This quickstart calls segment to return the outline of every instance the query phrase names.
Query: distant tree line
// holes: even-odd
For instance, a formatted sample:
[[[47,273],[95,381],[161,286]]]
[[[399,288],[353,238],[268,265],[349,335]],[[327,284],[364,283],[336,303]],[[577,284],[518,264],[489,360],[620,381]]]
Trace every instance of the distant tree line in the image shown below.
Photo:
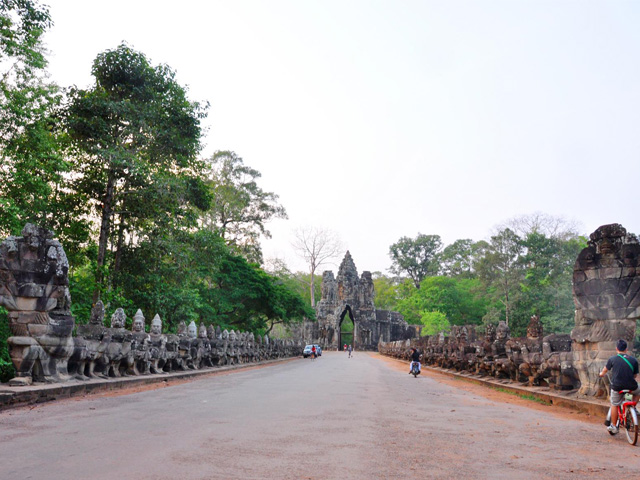
[[[400,311],[409,323],[423,325],[423,334],[434,334],[440,331],[448,331],[451,325],[496,323],[501,320],[507,322],[513,335],[524,337],[530,316],[539,315],[547,333],[568,333],[574,325],[574,308],[571,284],[574,264],[578,254],[586,245],[587,239],[577,233],[575,225],[560,218],[538,213],[516,218],[499,227],[489,241],[460,239],[444,247],[440,236],[419,234],[414,238],[403,237],[390,246],[391,272],[397,276],[387,276],[377,273],[374,277],[377,307]]]
[[[19,234],[28,221],[53,230],[69,255],[72,310],[78,323],[87,322],[92,304],[100,297],[111,311],[122,306],[130,316],[139,307],[149,319],[158,312],[170,331],[181,321],[195,321],[259,333],[269,332],[273,325],[299,321],[315,313],[295,288],[261,268],[260,235],[269,236],[266,225],[272,218],[287,218],[276,194],[263,191],[257,183],[261,173],[245,165],[242,158],[232,151],[217,151],[211,158],[201,159],[202,125],[208,105],[189,100],[186,89],[176,81],[174,70],[165,65],[153,65],[145,55],[124,44],[98,54],[91,67],[94,83],[89,87],[64,89],[46,80],[47,62],[41,36],[53,25],[48,8],[34,0],[0,0],[0,237]],[[8,361],[6,348],[7,324],[5,317],[0,320],[0,360]]]

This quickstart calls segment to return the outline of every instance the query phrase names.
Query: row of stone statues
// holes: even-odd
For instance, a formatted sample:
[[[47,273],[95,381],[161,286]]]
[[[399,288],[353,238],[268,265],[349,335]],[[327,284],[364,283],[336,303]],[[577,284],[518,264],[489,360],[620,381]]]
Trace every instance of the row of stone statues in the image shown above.
[[[75,320],[71,313],[71,299],[68,286],[68,261],[61,244],[53,238],[52,232],[28,223],[19,237],[11,236],[0,244],[0,305],[7,309],[11,335],[8,339],[9,352],[17,374],[8,384],[16,386],[29,385],[34,381],[63,382],[72,378],[111,377],[168,372],[176,370],[195,369],[301,355],[303,347],[300,341],[284,340],[271,340],[267,337],[255,337],[252,333],[228,331],[219,328],[180,324],[177,334],[163,334],[161,318],[157,314],[150,324],[150,333],[145,333],[145,318],[140,310],[134,315],[131,330],[125,329],[126,315],[122,309],[117,309],[111,319],[110,328],[104,325],[105,308],[100,301],[93,307],[89,323],[77,326],[77,336],[73,335]]]
[[[177,334],[166,334],[162,332],[162,321],[158,314],[151,321],[149,332],[145,333],[145,319],[140,309],[134,314],[131,330],[125,329],[126,316],[122,308],[118,308],[112,316],[110,327],[104,327],[105,308],[100,300],[94,307],[88,324],[78,326],[77,335],[74,339],[74,351],[69,362],[69,373],[79,379],[117,377],[124,375],[154,374],[246,363],[291,356],[300,355],[303,347],[300,342],[270,339],[267,335],[255,337],[254,333],[229,331],[210,325],[206,328],[202,323],[199,327],[192,321],[188,326],[183,322],[179,323]]]
[[[508,379],[532,385],[542,385],[557,389],[567,390],[577,388],[580,382],[573,361],[571,349],[571,339],[569,335],[554,335],[543,336],[543,328],[538,316],[532,316],[527,331],[527,337],[511,337],[509,328],[503,320],[496,326],[492,324],[487,325],[483,338],[476,337],[476,325],[456,326],[452,327],[451,335],[446,336],[442,333],[411,340],[379,344],[380,353],[408,360],[411,346],[417,348],[423,355],[424,364],[485,376]]]

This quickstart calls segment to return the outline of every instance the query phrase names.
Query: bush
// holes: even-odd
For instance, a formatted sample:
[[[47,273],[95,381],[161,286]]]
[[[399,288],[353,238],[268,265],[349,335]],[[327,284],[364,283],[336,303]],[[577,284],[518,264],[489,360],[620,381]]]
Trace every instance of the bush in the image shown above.
[[[12,362],[7,362],[1,359],[0,360],[0,382],[7,382],[11,379],[15,377],[15,370]]]

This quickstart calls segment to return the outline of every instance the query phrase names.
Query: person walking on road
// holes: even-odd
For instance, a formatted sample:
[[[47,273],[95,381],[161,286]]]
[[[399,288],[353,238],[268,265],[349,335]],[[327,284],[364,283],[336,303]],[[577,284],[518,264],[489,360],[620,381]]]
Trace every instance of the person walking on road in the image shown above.
[[[348,358],[351,358],[352,356],[352,346],[350,345],[349,344],[347,349],[348,353]]]
[[[317,346],[313,345],[311,350],[312,356],[311,354],[311,359],[312,361],[316,359],[317,354],[316,347]]]

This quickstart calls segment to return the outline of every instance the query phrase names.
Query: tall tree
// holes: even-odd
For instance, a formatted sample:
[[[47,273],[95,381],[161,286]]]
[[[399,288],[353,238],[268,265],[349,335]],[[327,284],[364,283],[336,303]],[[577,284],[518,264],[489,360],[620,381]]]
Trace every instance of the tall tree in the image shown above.
[[[508,220],[498,227],[501,230],[508,228],[518,235],[519,237],[524,239],[530,233],[542,234],[548,237],[563,240],[568,240],[579,237],[580,225],[577,221],[569,220],[561,216],[556,216],[540,212],[536,212],[531,214],[517,216]]]
[[[22,128],[40,114],[44,106],[46,111],[48,87],[43,81],[47,62],[42,37],[45,31],[51,27],[52,23],[48,8],[33,0],[0,0],[0,145],[21,133]]]
[[[419,233],[415,239],[407,237],[402,237],[395,243],[391,245],[389,253],[392,263],[390,271],[396,275],[407,274],[412,280],[416,288],[419,289],[421,281],[427,276],[437,275],[440,268],[438,255],[442,247],[442,242],[440,236],[436,235],[425,235]]]
[[[251,261],[261,262],[262,256],[260,245],[260,236],[272,237],[265,224],[270,220],[276,218],[287,219],[286,210],[278,202],[278,196],[259,187],[257,181],[261,176],[260,172],[244,164],[243,159],[232,151],[217,151],[207,162],[207,183],[211,191],[212,199],[211,207],[202,217],[203,226],[217,232],[233,248]]]
[[[180,194],[171,188],[178,177],[186,179],[187,185],[193,183],[201,166],[196,157],[200,147],[201,130],[200,121],[206,112],[200,105],[187,99],[185,89],[176,82],[174,72],[166,65],[152,66],[145,55],[122,43],[118,48],[98,54],[93,64],[92,73],[97,83],[88,90],[73,89],[67,113],[67,127],[77,149],[78,171],[83,173],[74,181],[75,188],[90,198],[100,219],[97,259],[98,281],[94,300],[109,281],[105,273],[109,244],[120,247],[125,237],[127,222],[131,222],[132,206],[138,205],[141,198],[152,199],[144,207],[155,208],[168,198],[176,199],[172,206],[181,203]],[[119,218],[119,224],[114,236],[114,219],[119,212],[126,212]],[[189,187],[179,188],[178,192],[189,191]],[[170,211],[166,218],[172,218],[175,212]]]
[[[521,238],[508,228],[491,237],[487,253],[478,261],[477,268],[479,276],[492,295],[504,306],[505,319],[508,326],[514,304],[520,291],[520,283],[523,277],[523,272],[519,257],[523,251]]]
[[[28,221],[53,230],[66,244],[68,253],[73,260],[80,244],[86,241],[88,236],[88,225],[83,216],[82,203],[67,187],[70,164],[64,156],[64,137],[58,114],[62,96],[57,86],[46,82],[46,69],[47,63],[42,42],[42,34],[52,25],[47,7],[30,0],[0,0],[0,177],[0,235],[17,234]]]
[[[326,229],[314,227],[305,227],[297,229],[294,233],[294,239],[292,242],[292,246],[297,254],[304,259],[309,268],[310,277],[309,288],[310,292],[311,306],[315,307],[315,278],[318,268],[332,259],[335,258],[345,250],[342,243],[336,234]]]

